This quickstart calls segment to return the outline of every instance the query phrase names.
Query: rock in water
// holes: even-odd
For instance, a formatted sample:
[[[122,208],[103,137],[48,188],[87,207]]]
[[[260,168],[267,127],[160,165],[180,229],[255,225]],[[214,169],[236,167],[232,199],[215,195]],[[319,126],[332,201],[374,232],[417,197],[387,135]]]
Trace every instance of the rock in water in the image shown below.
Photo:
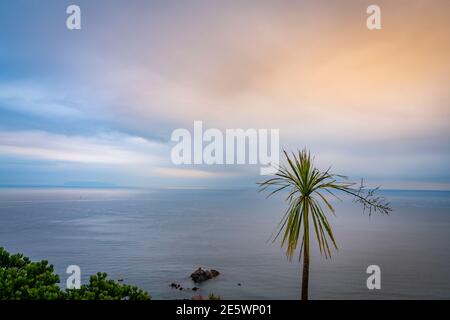
[[[219,271],[213,269],[209,270],[204,270],[200,267],[195,271],[191,274],[191,276],[192,280],[197,283],[205,281],[218,276],[220,274]]]
[[[171,283],[170,287],[177,289],[180,289],[181,287],[181,285],[176,283]]]
[[[216,277],[220,274],[219,271],[212,269],[210,270],[212,277]]]

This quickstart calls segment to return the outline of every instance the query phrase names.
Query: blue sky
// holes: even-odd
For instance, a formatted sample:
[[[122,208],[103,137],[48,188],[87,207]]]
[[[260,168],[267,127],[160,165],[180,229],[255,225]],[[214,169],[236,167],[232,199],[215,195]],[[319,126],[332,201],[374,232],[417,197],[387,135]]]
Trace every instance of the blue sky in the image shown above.
[[[170,159],[170,133],[177,128],[192,129],[193,120],[202,120],[208,128],[280,128],[281,146],[289,150],[306,147],[311,149],[321,167],[332,165],[334,169],[357,179],[364,176],[372,183],[394,188],[450,189],[450,133],[449,127],[450,113],[448,85],[450,79],[449,6],[447,1],[394,3],[381,0],[383,29],[369,32],[365,25],[367,1],[344,1],[334,5],[324,1],[222,1],[1,1],[0,6],[0,186],[67,185],[168,186],[215,186],[252,185],[261,179],[258,166],[174,166]],[[66,28],[66,7],[74,2],[82,8],[82,30],[70,31]]]

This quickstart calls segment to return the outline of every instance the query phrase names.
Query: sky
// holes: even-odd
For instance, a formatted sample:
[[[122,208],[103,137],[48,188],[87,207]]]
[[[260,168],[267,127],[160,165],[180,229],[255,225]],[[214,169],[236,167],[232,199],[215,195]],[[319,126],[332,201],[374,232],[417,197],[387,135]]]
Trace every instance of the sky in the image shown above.
[[[250,186],[261,180],[258,165],[174,165],[171,160],[171,133],[178,128],[192,129],[194,120],[202,120],[204,127],[222,130],[237,128],[280,129],[280,147],[292,151],[306,147],[315,155],[317,165],[357,179],[364,177],[368,183],[389,188],[425,189],[450,189],[450,58],[450,1],[376,1],[352,0],[334,2],[328,1],[58,1],[9,0],[0,2],[0,186],[134,186],[138,187],[203,186]],[[381,30],[368,30],[366,7],[375,3],[381,7]],[[72,3],[81,7],[81,30],[68,30],[66,9]]]

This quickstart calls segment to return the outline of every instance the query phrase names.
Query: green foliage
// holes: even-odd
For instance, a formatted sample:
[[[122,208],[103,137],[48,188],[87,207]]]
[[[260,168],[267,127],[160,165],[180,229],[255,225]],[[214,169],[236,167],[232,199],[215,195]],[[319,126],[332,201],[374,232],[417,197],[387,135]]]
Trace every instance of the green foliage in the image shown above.
[[[7,251],[0,247],[0,300],[29,300],[44,299],[49,300],[60,299],[62,296],[60,288],[58,287],[59,279],[58,275],[54,274],[53,266],[48,264],[45,260],[38,262],[31,262],[29,258],[20,254],[10,255]]]
[[[150,299],[149,294],[135,286],[117,283],[116,281],[107,279],[107,273],[99,273],[90,277],[89,285],[82,285],[80,289],[61,290],[58,284],[60,280],[58,275],[54,274],[54,268],[46,261],[32,262],[29,258],[19,254],[10,255],[4,248],[0,247],[0,300],[56,300],[60,299],[75,300],[146,300]]]
[[[221,297],[212,293],[210,293],[208,297],[209,300],[221,300]]]
[[[97,275],[92,275],[90,278],[89,284],[80,286],[80,289],[67,289],[65,295],[65,299],[70,300],[149,300],[150,298],[148,293],[134,286],[119,284],[113,280],[107,279],[107,273],[97,273]]]
[[[274,177],[260,183],[261,191],[265,191],[270,187],[276,188],[269,193],[268,197],[283,190],[288,190],[288,208],[279,225],[279,229],[274,240],[282,233],[282,246],[287,246],[286,254],[291,260],[298,246],[299,239],[301,239],[300,250],[300,257],[304,249],[306,256],[309,256],[309,241],[310,225],[313,226],[319,248],[320,253],[327,257],[331,255],[330,247],[337,248],[336,242],[325,212],[324,207],[334,215],[335,211],[327,196],[337,197],[333,191],[341,191],[354,197],[354,202],[361,204],[370,214],[377,211],[387,214],[391,211],[389,204],[385,202],[383,197],[379,197],[374,194],[378,189],[368,190],[362,184],[355,189],[355,183],[348,182],[345,176],[330,173],[330,169],[322,171],[315,167],[313,159],[308,151],[304,149],[291,157],[284,151],[287,165],[279,167]]]

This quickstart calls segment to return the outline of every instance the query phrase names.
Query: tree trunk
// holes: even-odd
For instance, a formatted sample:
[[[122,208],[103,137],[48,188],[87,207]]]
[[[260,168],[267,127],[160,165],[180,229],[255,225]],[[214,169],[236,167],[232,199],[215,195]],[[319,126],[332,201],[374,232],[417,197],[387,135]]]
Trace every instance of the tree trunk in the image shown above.
[[[303,268],[302,283],[302,287],[301,300],[308,300],[308,295],[309,273],[309,220],[309,204],[307,201],[304,205],[304,219],[303,223],[304,229],[303,242],[304,246],[303,255]]]
[[[309,248],[305,248],[303,256],[303,269],[302,282],[302,286],[301,299],[304,300],[308,300],[308,294],[309,274]]]

